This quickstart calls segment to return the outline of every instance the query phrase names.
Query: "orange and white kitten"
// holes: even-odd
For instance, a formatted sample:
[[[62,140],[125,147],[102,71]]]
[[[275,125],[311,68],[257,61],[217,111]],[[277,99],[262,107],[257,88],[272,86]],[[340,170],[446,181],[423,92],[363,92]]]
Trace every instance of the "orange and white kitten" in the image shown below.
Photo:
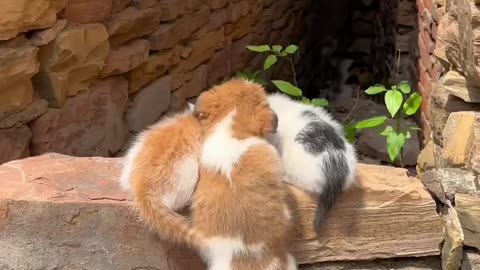
[[[289,202],[288,186],[282,180],[284,174],[281,160],[275,148],[265,140],[265,136],[275,132],[278,124],[277,116],[268,105],[266,93],[260,85],[242,79],[234,79],[217,86],[201,94],[196,104],[194,114],[199,120],[204,136],[200,152],[200,176],[196,190],[193,195],[192,212],[192,227],[204,239],[200,251],[209,266],[209,270],[290,270],[297,269],[295,259],[289,253],[289,248],[292,229],[292,217]]]
[[[158,233],[166,240],[187,245],[194,246],[200,242],[195,233],[190,229],[188,220],[176,212],[190,205],[193,192],[197,184],[199,173],[199,157],[201,129],[198,121],[190,112],[186,111],[168,118],[164,118],[137,136],[136,140],[124,158],[124,164],[120,179],[122,188],[131,192],[134,206],[139,212],[140,218],[152,229]]]

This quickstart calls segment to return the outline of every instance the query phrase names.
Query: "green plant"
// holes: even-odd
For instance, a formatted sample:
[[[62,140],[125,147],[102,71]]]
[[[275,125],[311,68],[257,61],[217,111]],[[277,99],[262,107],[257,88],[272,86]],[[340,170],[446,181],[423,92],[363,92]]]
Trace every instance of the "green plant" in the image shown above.
[[[291,44],[284,48],[280,45],[275,45],[271,46],[267,45],[263,45],[255,46],[251,45],[247,46],[247,49],[253,52],[259,53],[263,53],[268,54],[264,61],[263,66],[263,71],[267,71],[280,59],[284,59],[289,62],[293,78],[293,84],[287,81],[281,80],[271,80],[272,84],[280,91],[295,98],[300,100],[306,104],[310,104],[316,106],[328,106],[328,100],[321,98],[309,99],[303,96],[303,91],[298,87],[294,63],[294,55],[299,49],[297,45]],[[258,71],[254,73],[257,74]]]
[[[386,137],[386,141],[388,154],[391,161],[395,160],[401,152],[406,141],[406,140],[411,138],[410,130],[419,129],[419,128],[411,126],[402,126],[402,122],[401,119],[409,117],[415,114],[421,106],[422,98],[417,92],[411,94],[411,88],[408,82],[403,81],[398,84],[392,86],[390,90],[381,84],[374,85],[365,90],[365,93],[369,95],[375,95],[385,93],[384,99],[386,107],[392,119],[395,119],[395,127],[388,125],[378,134]],[[348,140],[354,140],[355,136],[355,131],[358,129],[371,128],[379,126],[383,124],[387,120],[387,116],[378,116],[355,123],[350,123],[345,126],[345,134]],[[400,156],[400,162],[402,162],[401,155]],[[410,94],[406,99],[404,98],[409,94]]]

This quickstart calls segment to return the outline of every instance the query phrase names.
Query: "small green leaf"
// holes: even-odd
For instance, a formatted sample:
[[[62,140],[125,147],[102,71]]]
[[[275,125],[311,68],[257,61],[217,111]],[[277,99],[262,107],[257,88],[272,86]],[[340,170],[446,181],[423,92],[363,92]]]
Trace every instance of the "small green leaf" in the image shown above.
[[[393,119],[400,108],[403,100],[403,97],[401,93],[397,90],[389,90],[385,95],[385,102],[387,109],[392,117]]]
[[[393,90],[398,90],[398,89],[397,85],[394,85],[390,88]]]
[[[268,70],[272,65],[276,63],[278,59],[277,60],[277,56],[273,55],[269,55],[265,60],[264,65],[264,70]]]
[[[386,127],[382,132],[378,133],[383,136],[388,136],[388,134],[391,134],[389,133],[394,132],[393,128],[390,126],[386,126]]]
[[[387,91],[387,90],[384,85],[376,84],[378,85],[371,86],[364,92],[369,95],[374,95]]]
[[[302,96],[302,91],[297,87],[288,82],[280,80],[272,80],[272,82],[278,89],[284,93],[289,94],[287,95],[298,97]]]
[[[292,45],[287,46],[284,51],[289,54],[293,54],[298,50],[298,46],[292,44]]]
[[[302,103],[307,104],[311,104],[311,103],[310,99],[306,98],[307,97],[302,97]]]
[[[375,117],[367,119],[360,121],[355,124],[355,128],[359,129],[366,128],[370,128],[378,126],[384,123],[387,118],[386,116],[378,116],[376,117]]]
[[[417,93],[415,92],[406,100],[403,106],[403,111],[404,111],[406,115],[411,115],[415,114],[421,105],[422,101],[422,97]]]
[[[406,140],[407,139],[411,138],[411,135],[409,131],[406,131],[405,136]]]
[[[278,53],[280,53],[283,48],[281,45],[273,45],[272,47],[273,51],[274,51]]]
[[[247,49],[254,52],[258,52],[260,53],[267,52],[271,50],[270,46],[266,45],[262,45],[258,46],[248,45],[250,46],[246,46]]]
[[[387,137],[387,151],[389,155],[390,160],[393,162],[396,158],[400,152],[402,148],[405,143],[405,135],[402,133],[398,134],[394,132],[391,132]]]
[[[408,82],[404,81],[402,81],[398,86],[399,90],[405,94],[407,94],[411,92],[411,88]]]
[[[311,104],[315,106],[321,107],[325,107],[329,105],[329,104],[328,100],[327,100],[323,98],[315,98],[311,100]]]
[[[355,142],[356,136],[356,131],[355,124],[349,123],[350,124],[346,124],[343,129],[344,129],[344,135],[348,142],[353,143]]]

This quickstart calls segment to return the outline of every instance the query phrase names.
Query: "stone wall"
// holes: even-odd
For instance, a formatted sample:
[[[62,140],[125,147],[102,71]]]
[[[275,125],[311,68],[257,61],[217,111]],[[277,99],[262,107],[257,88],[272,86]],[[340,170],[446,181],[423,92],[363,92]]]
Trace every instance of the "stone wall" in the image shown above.
[[[233,0],[34,0],[25,1],[5,0],[0,3],[0,124],[0,163],[46,152],[56,152],[79,156],[110,156],[119,154],[129,137],[155,121],[165,112],[178,110],[183,107],[187,99],[197,96],[202,90],[239,70],[257,62],[245,48],[248,44],[270,43],[283,44],[294,42],[301,32],[297,26],[300,18],[309,1]]]
[[[478,44],[480,25],[480,2],[467,0],[450,0],[448,1],[436,1],[434,5],[429,1],[424,1],[425,15],[423,19],[433,21],[430,30],[436,40],[436,44],[426,45],[425,38],[419,41],[419,45],[425,44],[428,50],[433,50],[428,46],[432,46],[436,61],[432,65],[431,58],[420,59],[419,63],[425,72],[421,73],[419,88],[423,91],[424,97],[429,97],[422,110],[430,125],[431,139],[419,157],[419,170],[422,176],[422,180],[438,201],[446,225],[448,238],[443,248],[443,256],[448,258],[449,270],[459,266],[462,255],[462,247],[466,246],[480,249],[480,191],[479,178],[480,166],[480,68],[478,60],[480,56]],[[455,208],[446,208],[451,203]],[[434,22],[438,20],[438,28]],[[463,258],[469,258],[467,253]]]

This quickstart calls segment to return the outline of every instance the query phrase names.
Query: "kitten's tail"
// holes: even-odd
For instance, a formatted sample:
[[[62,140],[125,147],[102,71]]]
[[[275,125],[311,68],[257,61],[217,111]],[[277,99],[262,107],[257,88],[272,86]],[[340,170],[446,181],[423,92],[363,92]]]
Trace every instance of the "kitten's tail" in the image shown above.
[[[190,227],[186,218],[176,213],[161,202],[158,197],[152,194],[146,194],[138,190],[133,189],[134,203],[139,210],[141,219],[152,229],[160,234],[161,237],[172,242],[180,244],[186,244],[191,247],[198,248],[203,246],[204,239],[198,231]]]
[[[330,156],[324,164],[324,168],[325,185],[317,203],[317,209],[314,222],[314,229],[316,233],[318,233],[328,211],[331,209],[337,198],[342,192],[344,188],[347,177],[350,169],[348,165],[345,156],[342,155],[338,156]]]

